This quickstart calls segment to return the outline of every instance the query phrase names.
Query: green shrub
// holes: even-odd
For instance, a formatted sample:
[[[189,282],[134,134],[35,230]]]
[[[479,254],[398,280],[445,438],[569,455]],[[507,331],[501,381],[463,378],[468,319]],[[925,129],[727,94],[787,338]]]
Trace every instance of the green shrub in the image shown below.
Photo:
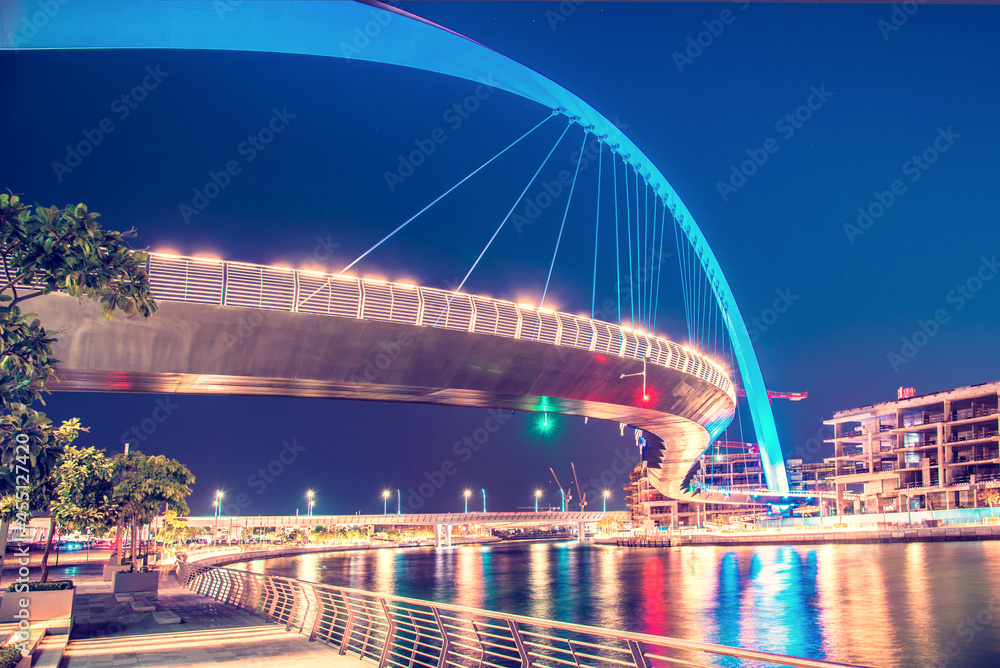
[[[14,645],[10,645],[0,648],[0,668],[13,668],[20,662],[22,655],[20,651]]]
[[[73,580],[63,580],[61,581],[41,582],[13,583],[8,586],[6,591],[24,593],[18,590],[26,583],[28,592],[35,591],[42,591],[65,590],[73,588]],[[0,668],[4,668],[1,663]]]

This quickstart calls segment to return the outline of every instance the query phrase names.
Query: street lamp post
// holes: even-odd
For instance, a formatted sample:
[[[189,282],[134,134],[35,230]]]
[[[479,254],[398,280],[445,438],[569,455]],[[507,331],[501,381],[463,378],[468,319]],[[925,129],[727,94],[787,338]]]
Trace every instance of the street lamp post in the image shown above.
[[[463,494],[465,503],[465,514],[468,514],[468,502],[470,495],[471,497],[472,492],[470,489],[466,489]]]
[[[608,499],[610,495],[610,491],[608,490],[604,490],[603,493],[603,512],[607,513],[606,507],[607,503],[607,499]]]
[[[566,513],[565,500],[565,493],[563,489],[560,489],[561,497],[561,508],[562,512]]]
[[[387,489],[383,491],[382,495],[384,502],[384,510],[383,514],[387,516],[387,501],[391,493],[390,490]]]
[[[313,490],[307,490],[308,508],[308,516],[311,517],[313,516],[314,494]]]
[[[534,494],[535,498],[535,513],[539,512],[539,498],[542,494],[541,490],[536,489]]]
[[[399,489],[397,489],[397,515],[401,515],[401,493]]]
[[[483,511],[484,515],[487,511],[486,506],[486,494],[485,489],[482,489],[483,503]]]
[[[221,505],[224,494],[222,490],[217,490],[215,502],[215,525],[213,535],[213,542],[218,539],[218,525],[221,515],[222,510]]]

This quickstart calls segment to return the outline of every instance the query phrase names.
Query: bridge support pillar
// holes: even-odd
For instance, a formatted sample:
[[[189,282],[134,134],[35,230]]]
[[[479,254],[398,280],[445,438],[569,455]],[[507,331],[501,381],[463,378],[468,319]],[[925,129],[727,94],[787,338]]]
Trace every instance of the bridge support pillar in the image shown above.
[[[442,547],[442,535],[443,525],[439,524],[434,524],[435,543],[435,547]]]
[[[586,541],[585,522],[579,522],[577,526],[578,532],[578,541]]]
[[[445,540],[448,547],[452,546],[452,529],[453,529],[452,525],[445,525]]]

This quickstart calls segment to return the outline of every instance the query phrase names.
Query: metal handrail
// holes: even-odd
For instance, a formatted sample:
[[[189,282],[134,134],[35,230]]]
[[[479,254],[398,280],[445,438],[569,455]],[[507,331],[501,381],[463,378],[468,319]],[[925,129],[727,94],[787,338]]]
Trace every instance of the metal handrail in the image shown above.
[[[709,357],[664,338],[631,328],[534,306],[451,291],[346,275],[148,252],[148,275],[152,291],[158,301],[211,304],[383,321],[542,342],[639,360],[691,374],[718,387],[736,402],[735,387],[721,365]]]
[[[704,667],[710,663],[694,663],[724,656],[799,668],[842,667],[846,664],[712,644],[515,615],[303,581],[193,563],[179,563],[176,576],[181,586],[263,617],[339,650],[376,661],[380,668],[430,668],[488,666],[495,668],[557,668],[562,665],[577,668],[651,668],[665,663]]]

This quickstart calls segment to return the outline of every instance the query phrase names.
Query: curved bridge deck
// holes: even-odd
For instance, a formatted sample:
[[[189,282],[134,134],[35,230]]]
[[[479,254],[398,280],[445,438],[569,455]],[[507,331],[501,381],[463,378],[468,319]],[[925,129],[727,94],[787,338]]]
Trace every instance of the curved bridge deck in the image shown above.
[[[106,320],[96,304],[55,293],[32,299],[31,307],[49,328],[61,331],[54,355],[62,361],[54,390],[268,395],[400,401],[571,414],[630,424],[658,435],[668,446],[658,454],[661,488],[676,495],[695,460],[732,419],[736,402],[733,383],[715,361],[661,337],[592,319],[511,302],[385,281],[248,264],[150,254],[149,277],[160,307],[154,317]],[[645,373],[648,400],[643,399],[641,373]]]

